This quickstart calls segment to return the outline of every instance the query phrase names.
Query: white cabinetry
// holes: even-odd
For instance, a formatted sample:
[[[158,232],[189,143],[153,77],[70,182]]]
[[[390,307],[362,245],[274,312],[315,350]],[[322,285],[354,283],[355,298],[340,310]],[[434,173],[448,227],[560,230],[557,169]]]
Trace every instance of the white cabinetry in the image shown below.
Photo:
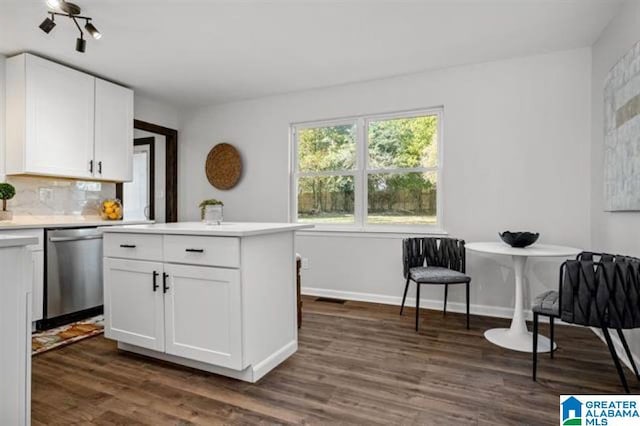
[[[37,321],[43,319],[44,267],[44,233],[43,229],[29,229],[25,230],[16,230],[0,231],[0,236],[24,236],[37,238],[37,243],[26,246],[30,255],[32,274],[32,321]]]
[[[169,281],[165,299],[165,331],[166,353],[238,370],[242,368],[241,345],[242,330],[241,325],[241,305],[240,274],[238,270],[206,267],[166,264],[164,269]]]
[[[101,179],[113,181],[132,181],[133,168],[133,94],[131,90],[103,80],[96,79],[95,88],[95,172]],[[119,143],[124,140],[128,143]]]
[[[132,158],[133,106],[133,91],[96,78],[90,75],[30,54],[22,54],[6,60],[6,100],[7,104],[6,171],[6,175],[39,175],[117,181],[131,180]]]
[[[121,349],[252,382],[256,381],[296,351],[297,341],[294,247],[293,229],[298,225],[283,225],[280,231],[265,230],[268,234],[232,236],[209,235],[203,224],[192,224],[195,234],[163,234],[159,232],[136,233],[136,227],[104,228],[105,336],[118,341]],[[174,230],[184,224],[140,225],[141,230]],[[205,229],[204,235],[196,232],[201,228]]]
[[[161,263],[131,260],[104,258],[104,294],[105,316],[105,335],[110,338],[142,347],[155,350],[164,350],[164,300],[161,279],[163,268]]]
[[[0,374],[0,425],[30,425],[31,361],[31,261],[28,250],[23,245],[36,243],[35,238],[0,235],[0,269],[3,275],[0,281],[0,289],[2,293],[0,300]]]

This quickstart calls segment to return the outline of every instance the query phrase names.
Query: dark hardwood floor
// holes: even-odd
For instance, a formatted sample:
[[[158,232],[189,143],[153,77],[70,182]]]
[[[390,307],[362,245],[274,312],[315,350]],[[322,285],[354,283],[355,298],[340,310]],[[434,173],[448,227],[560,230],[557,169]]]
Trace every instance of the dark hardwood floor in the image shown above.
[[[483,333],[487,328],[509,325],[507,320],[473,316],[470,330],[464,329],[464,315],[424,310],[419,334],[414,332],[414,311],[408,308],[402,318],[398,314],[398,307],[354,302],[339,304],[305,298],[303,324],[299,337],[299,351],[255,385],[120,352],[114,343],[99,336],[37,356],[33,359],[33,424],[170,425],[205,424],[305,423],[318,424],[341,423],[368,424],[558,424],[559,394],[622,393],[606,347],[591,331],[582,328],[557,326],[556,335],[560,347],[552,361],[546,353],[540,356],[538,383],[531,382],[531,355],[502,349],[484,340]],[[629,373],[633,393],[640,389]]]

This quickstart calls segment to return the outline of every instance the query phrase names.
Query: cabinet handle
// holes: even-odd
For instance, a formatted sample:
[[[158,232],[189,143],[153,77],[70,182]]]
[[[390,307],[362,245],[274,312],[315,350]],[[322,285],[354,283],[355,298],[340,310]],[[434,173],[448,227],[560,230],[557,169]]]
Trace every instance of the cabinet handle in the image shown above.
[[[98,164],[98,173],[101,174],[102,174],[102,161],[99,161]]]
[[[189,252],[200,253],[204,253],[204,249],[198,249],[188,248],[184,251]]]
[[[136,248],[136,245],[125,244],[121,244],[120,247],[123,248]]]
[[[167,292],[169,289],[167,282],[168,274],[163,272],[163,293],[167,293]]]
[[[159,285],[157,283],[157,278],[159,274],[157,271],[153,271],[153,291],[156,292],[156,291],[159,287]]]
[[[93,172],[94,166],[93,168],[94,161],[92,160],[90,160],[89,165],[89,169],[90,173],[94,173]]]

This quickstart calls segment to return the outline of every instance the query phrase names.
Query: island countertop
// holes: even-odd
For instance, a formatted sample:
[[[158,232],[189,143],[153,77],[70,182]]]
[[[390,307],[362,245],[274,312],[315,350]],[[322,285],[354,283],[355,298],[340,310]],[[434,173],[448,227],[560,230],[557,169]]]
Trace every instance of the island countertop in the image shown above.
[[[139,225],[119,226],[102,227],[103,233],[127,233],[150,234],[181,235],[214,236],[243,237],[293,231],[304,229],[313,228],[314,225],[309,224],[291,223],[270,223],[248,222],[224,222],[219,225],[210,225],[200,222],[179,222],[175,223],[163,223]]]

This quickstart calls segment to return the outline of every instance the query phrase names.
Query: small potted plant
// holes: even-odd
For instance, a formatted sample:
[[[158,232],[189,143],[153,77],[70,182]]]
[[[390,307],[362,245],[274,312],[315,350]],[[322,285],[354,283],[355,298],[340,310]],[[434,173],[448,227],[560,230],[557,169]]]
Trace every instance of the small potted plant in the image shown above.
[[[199,206],[201,210],[201,218],[207,225],[211,225],[215,224],[220,225],[223,220],[223,202],[215,199],[208,199],[201,202]]]
[[[7,211],[7,200],[12,199],[15,195],[15,190],[14,186],[8,183],[0,183],[0,198],[2,201],[2,211],[0,211],[0,220],[10,220],[14,217],[11,211]]]

